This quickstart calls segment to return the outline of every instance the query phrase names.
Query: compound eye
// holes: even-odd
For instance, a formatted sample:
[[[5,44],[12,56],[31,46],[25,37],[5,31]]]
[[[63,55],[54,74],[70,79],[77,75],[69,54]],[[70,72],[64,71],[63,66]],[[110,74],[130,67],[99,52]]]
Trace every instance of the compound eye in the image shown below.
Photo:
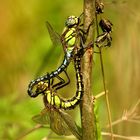
[[[78,25],[79,21],[79,18],[75,16],[69,16],[67,20],[66,21],[65,25],[70,28],[74,26],[74,25]]]

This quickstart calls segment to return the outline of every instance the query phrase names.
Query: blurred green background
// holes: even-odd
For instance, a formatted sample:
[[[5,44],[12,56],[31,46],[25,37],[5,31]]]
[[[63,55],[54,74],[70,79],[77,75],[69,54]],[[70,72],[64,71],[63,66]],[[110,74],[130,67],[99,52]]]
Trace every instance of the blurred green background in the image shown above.
[[[30,119],[35,115],[39,113],[43,107],[42,98],[31,99],[27,94],[27,87],[30,81],[35,78],[41,66],[40,75],[46,72],[50,72],[56,69],[61,62],[63,57],[63,49],[58,47],[52,49],[51,41],[45,25],[45,21],[49,21],[55,30],[59,33],[61,33],[63,29],[65,19],[70,15],[78,15],[82,14],[83,4],[81,0],[57,0],[53,1],[45,0],[7,0],[3,1],[1,0],[0,3],[0,90],[1,88],[0,97],[0,140],[14,140],[35,126],[35,123]],[[104,63],[107,88],[109,91],[109,96],[113,120],[120,118],[124,109],[128,109],[135,104],[140,97],[140,34],[140,18],[139,14],[140,3],[136,0],[131,1],[127,0],[116,0],[118,1],[105,0],[105,14],[102,16],[109,18],[113,23],[113,40],[112,47],[103,50]],[[99,57],[96,53],[93,59],[93,95],[97,94],[103,90]],[[127,135],[140,135],[140,126],[136,123],[125,122],[119,124],[114,127],[114,132],[118,134]],[[101,127],[105,127],[107,123],[107,114],[104,97],[99,102],[99,115]],[[43,139],[48,133],[48,129],[40,129],[32,133],[23,138],[23,140],[31,140],[29,139],[39,140]],[[62,90],[62,93],[67,94],[70,98],[75,92],[75,86],[72,65],[68,70],[68,71],[72,80],[71,84],[66,88]],[[137,111],[140,114],[140,105]],[[71,111],[76,118],[77,114]],[[45,62],[44,67],[41,67],[43,62]]]

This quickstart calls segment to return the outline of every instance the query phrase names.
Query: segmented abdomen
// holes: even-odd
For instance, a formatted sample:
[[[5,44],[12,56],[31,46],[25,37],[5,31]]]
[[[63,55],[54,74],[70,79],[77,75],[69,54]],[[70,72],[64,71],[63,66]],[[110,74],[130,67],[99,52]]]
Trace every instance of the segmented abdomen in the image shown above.
[[[68,52],[70,53],[66,53],[66,56],[65,54],[64,59],[61,65],[59,66],[57,70],[52,72],[49,74],[47,74],[36,79],[37,80],[32,80],[29,85],[28,87],[28,91],[27,91],[29,96],[34,97],[38,96],[38,93],[37,93],[33,90],[34,88],[39,82],[48,80],[55,77],[59,74],[65,70],[63,69],[66,69],[70,62],[72,57],[73,57],[72,52]]]
[[[75,60],[75,67],[76,73],[77,85],[77,89],[76,94],[73,98],[69,99],[64,99],[59,96],[54,92],[50,90],[48,90],[44,91],[44,100],[45,106],[52,106],[56,108],[61,108],[67,110],[67,109],[71,109],[75,108],[78,103],[79,105],[79,101],[80,102],[83,95],[84,89],[83,80],[81,72],[80,61],[80,57],[76,57]]]

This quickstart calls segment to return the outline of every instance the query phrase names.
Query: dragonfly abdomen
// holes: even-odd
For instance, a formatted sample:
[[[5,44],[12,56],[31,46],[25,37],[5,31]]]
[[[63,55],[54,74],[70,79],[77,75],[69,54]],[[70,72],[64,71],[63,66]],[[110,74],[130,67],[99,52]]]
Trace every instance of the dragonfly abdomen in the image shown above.
[[[46,107],[51,106],[49,107],[53,106],[54,108],[67,110],[70,109],[74,109],[79,102],[80,102],[82,97],[83,91],[79,91],[75,94],[77,95],[75,96],[71,99],[67,100],[69,99],[64,99],[56,94],[57,93],[53,93],[49,90],[50,91],[45,91],[44,100],[45,106],[48,106]]]
[[[67,52],[64,57],[64,59],[62,63],[57,69],[57,70],[54,71],[49,74],[47,74],[36,79],[37,80],[32,80],[29,85],[28,88],[28,95],[32,97],[34,97],[38,96],[38,93],[35,91],[33,91],[34,87],[38,85],[37,84],[41,82],[42,81],[50,80],[51,79],[55,77],[65,70],[68,66],[71,61],[71,60],[73,56],[72,52]]]
[[[48,90],[44,91],[44,100],[45,106],[52,106],[56,108],[65,109],[63,110],[71,109],[75,108],[78,103],[79,105],[80,100],[81,101],[83,94],[84,91],[83,78],[82,76],[80,63],[81,59],[80,57],[77,57],[74,59],[75,63],[76,76],[77,82],[77,88],[76,95],[70,99],[64,99],[58,95],[57,95],[55,91],[52,90],[54,89],[49,88]]]
[[[72,54],[72,53],[67,54],[66,52],[66,56],[65,54],[64,59],[61,65],[60,64],[60,68],[59,66],[58,69],[52,72],[51,73],[49,77],[50,79],[55,77],[66,69],[71,61],[73,55]],[[47,77],[46,78],[47,80]]]

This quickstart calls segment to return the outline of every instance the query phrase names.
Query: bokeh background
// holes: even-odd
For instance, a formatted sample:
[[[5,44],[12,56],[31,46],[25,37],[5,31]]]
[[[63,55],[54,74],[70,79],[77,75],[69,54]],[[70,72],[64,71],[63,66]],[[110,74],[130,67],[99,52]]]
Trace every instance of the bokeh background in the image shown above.
[[[62,60],[63,56],[63,51],[62,47],[53,47],[46,27],[44,22],[49,21],[55,30],[59,33],[61,33],[63,29],[65,19],[70,15],[78,15],[82,14],[83,4],[81,0],[73,0],[69,1],[63,0],[57,0],[53,1],[45,0],[7,0],[3,1],[1,0],[0,3],[0,91],[0,140],[15,140],[36,125],[31,118],[43,109],[43,105],[41,97],[32,100],[27,94],[27,89],[29,82],[37,76],[46,72],[50,72],[58,67]],[[105,12],[103,16],[109,18],[113,23],[113,42],[111,48],[104,49],[103,53],[106,81],[109,92],[109,97],[111,106],[112,120],[116,120],[122,116],[124,109],[129,109],[134,106],[140,97],[140,41],[139,37],[140,31],[140,4],[138,0],[128,1],[130,0],[105,0]],[[139,123],[126,122],[124,123],[120,123],[114,127],[114,132],[117,134],[130,136],[135,135],[140,136],[140,127]],[[94,69],[93,70],[93,95],[97,94],[103,90],[99,56],[95,53],[93,60]],[[105,103],[105,99],[101,98],[99,101],[99,115],[101,127],[105,128],[106,124],[108,123],[107,118],[107,113]],[[28,140],[32,139],[37,140],[41,140],[49,133],[49,129],[40,129],[27,135],[23,140]],[[68,71],[72,81],[70,85],[61,91],[66,96],[72,97],[70,96],[76,92],[72,65],[68,70]],[[70,112],[77,118],[77,114],[72,111]],[[136,112],[140,114],[140,105]]]

